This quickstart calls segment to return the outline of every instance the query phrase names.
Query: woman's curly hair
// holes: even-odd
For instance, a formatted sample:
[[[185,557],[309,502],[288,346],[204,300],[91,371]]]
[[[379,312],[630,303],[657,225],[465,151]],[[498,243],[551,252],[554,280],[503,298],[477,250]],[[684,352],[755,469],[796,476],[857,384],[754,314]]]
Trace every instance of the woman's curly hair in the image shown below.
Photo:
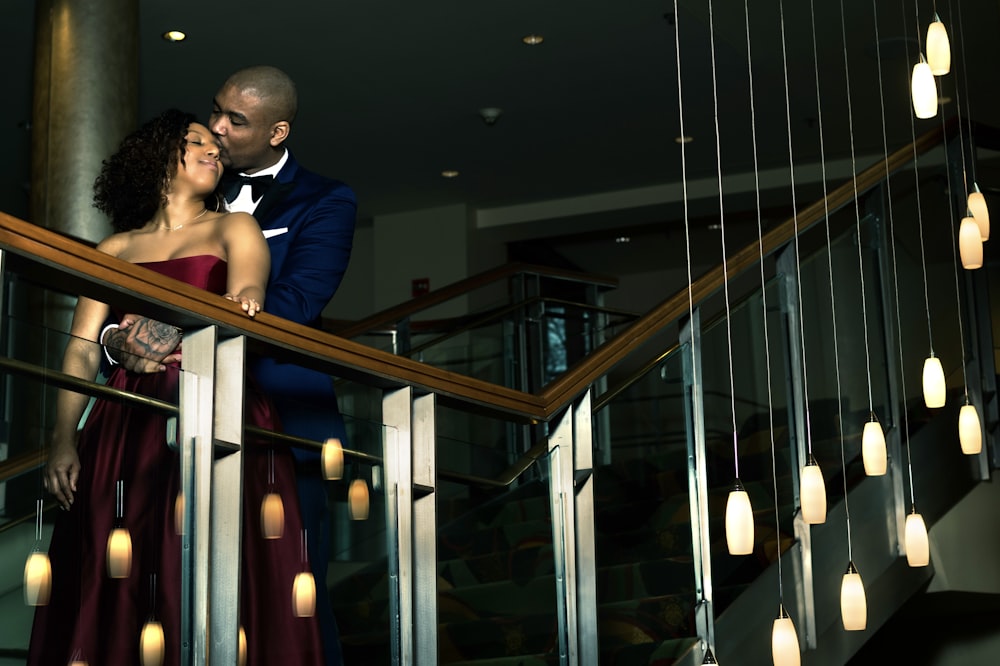
[[[196,121],[195,115],[174,109],[168,109],[125,138],[115,153],[103,162],[102,170],[95,182],[94,205],[109,216],[114,230],[120,232],[136,229],[145,225],[166,202],[166,193],[185,147],[185,138],[189,126]]]

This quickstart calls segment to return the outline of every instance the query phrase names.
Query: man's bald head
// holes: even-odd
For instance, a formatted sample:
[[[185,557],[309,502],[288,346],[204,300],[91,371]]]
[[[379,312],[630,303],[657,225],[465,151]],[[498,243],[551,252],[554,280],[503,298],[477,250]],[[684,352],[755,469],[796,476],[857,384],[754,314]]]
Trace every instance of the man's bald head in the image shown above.
[[[297,93],[294,81],[283,71],[273,66],[259,65],[242,69],[230,75],[223,87],[231,87],[239,92],[260,98],[269,115],[268,122],[286,121],[290,124],[294,121],[297,111]]]

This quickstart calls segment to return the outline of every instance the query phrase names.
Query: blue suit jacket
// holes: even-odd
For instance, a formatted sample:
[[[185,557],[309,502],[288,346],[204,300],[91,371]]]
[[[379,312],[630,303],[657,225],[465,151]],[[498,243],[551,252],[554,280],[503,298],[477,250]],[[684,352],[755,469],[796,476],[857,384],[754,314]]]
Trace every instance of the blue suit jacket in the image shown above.
[[[266,312],[309,326],[318,327],[323,310],[340,284],[347,267],[352,246],[356,215],[356,199],[352,190],[342,182],[326,178],[301,168],[290,151],[287,161],[253,213],[268,240],[271,256],[271,270],[266,294]],[[305,367],[279,362],[269,358],[261,358],[254,361],[252,372],[263,391],[274,400],[285,431],[290,434],[319,441],[336,436],[346,442],[345,427],[337,406],[332,376]],[[303,452],[296,450],[296,454],[302,458]]]

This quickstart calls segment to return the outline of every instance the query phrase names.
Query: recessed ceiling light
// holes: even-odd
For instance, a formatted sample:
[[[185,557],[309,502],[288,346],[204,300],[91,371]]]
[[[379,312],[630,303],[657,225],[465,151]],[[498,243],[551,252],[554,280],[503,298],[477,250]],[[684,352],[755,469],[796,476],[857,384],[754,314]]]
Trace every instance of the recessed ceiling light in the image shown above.
[[[455,170],[443,170],[440,175],[445,178],[454,178],[459,175],[459,171]]]
[[[529,34],[522,37],[522,42],[528,45],[537,45],[541,44],[544,40],[543,36],[536,34]]]
[[[679,144],[685,144],[693,142],[693,137],[688,135],[680,136],[675,137],[674,141]]]
[[[616,245],[617,244],[626,244],[630,243],[631,240],[629,236],[628,236],[622,235],[624,236],[619,236],[615,238]]]
[[[162,35],[163,39],[169,42],[180,42],[186,39],[186,35],[184,32],[177,30],[171,30],[166,32]]]

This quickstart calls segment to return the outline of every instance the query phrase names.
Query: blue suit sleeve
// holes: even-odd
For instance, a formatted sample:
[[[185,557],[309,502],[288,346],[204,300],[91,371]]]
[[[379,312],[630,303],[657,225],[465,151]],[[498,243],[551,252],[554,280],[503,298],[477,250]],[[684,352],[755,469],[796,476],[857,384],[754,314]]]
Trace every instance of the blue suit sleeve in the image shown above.
[[[279,271],[271,276],[267,291],[266,311],[277,316],[307,325],[315,325],[325,307],[339,286],[347,268],[352,247],[357,207],[355,194],[347,185],[337,182],[309,210],[305,223],[299,225],[298,233]]]

